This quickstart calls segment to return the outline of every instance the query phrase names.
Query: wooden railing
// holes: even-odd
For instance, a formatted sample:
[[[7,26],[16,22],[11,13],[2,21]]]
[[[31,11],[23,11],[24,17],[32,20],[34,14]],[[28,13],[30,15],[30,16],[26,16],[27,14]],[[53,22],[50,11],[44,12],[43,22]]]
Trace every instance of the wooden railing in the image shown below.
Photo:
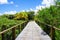
[[[58,28],[54,26],[47,24],[43,22],[40,22],[38,19],[37,21],[35,20],[38,24],[38,25],[42,24],[46,26],[49,26],[45,28],[48,28],[49,27],[50,29],[50,33],[49,31],[49,30],[47,30],[49,33],[48,35],[51,37],[51,40],[55,40],[55,30],[56,30],[60,31],[60,28]]]
[[[11,34],[12,38],[11,40],[15,40],[16,36],[16,28],[18,27],[19,32],[21,32],[21,31],[26,25],[28,21],[26,21],[20,24],[17,24],[17,25],[10,27],[12,28],[5,29],[3,25],[2,32],[0,32],[1,38],[1,40],[6,40],[4,39],[9,40],[11,39],[7,39],[3,37],[6,37],[4,36],[7,31],[8,33],[11,29],[12,33],[12,36]],[[23,27],[23,28],[22,29],[22,27]]]

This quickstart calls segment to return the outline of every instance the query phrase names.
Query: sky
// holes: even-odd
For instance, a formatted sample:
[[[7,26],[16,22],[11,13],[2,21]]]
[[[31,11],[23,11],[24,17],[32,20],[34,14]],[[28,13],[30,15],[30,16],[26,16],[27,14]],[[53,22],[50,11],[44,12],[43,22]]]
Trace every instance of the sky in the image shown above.
[[[5,14],[15,14],[16,12],[25,11],[34,10],[35,12],[39,10],[40,9],[41,11],[41,9],[46,7],[50,7],[50,5],[55,5],[55,4],[54,0],[0,0],[0,15]]]

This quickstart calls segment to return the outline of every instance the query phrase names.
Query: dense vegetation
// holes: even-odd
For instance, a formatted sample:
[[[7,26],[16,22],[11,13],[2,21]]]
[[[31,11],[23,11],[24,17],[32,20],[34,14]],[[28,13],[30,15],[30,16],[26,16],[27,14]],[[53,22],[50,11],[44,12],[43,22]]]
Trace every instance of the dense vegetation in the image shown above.
[[[14,25],[21,24],[17,26],[15,32],[16,30],[16,36],[22,31],[25,26],[23,26],[25,25],[20,23],[22,23],[29,20],[33,20],[34,12],[32,11],[28,12],[19,12],[15,14],[11,15],[13,14],[8,15],[10,14],[6,14],[0,15],[0,32],[1,32],[14,26]],[[12,40],[12,30],[8,30],[10,31],[4,33],[4,40]],[[1,38],[3,37],[0,35],[0,40],[3,40]],[[20,26],[20,30],[19,28]]]
[[[23,23],[25,20],[17,20],[13,19],[14,17],[14,15],[9,15],[5,14],[7,15],[1,15],[0,18],[0,32],[4,31],[5,30],[12,27],[12,26]],[[4,33],[5,38],[4,36],[4,38],[5,40],[9,40],[10,39],[11,40],[12,35],[12,31],[11,30],[9,31]],[[18,35],[19,31],[19,30],[17,26],[16,33],[16,37]],[[2,38],[0,34],[0,39],[1,40],[1,39]],[[21,28],[21,30],[22,30],[22,29]],[[3,29],[4,29],[4,30],[3,30]]]
[[[8,15],[10,14],[5,14],[0,16],[0,32],[2,27],[4,25],[8,26],[6,28],[12,27],[14,25],[19,24],[25,21],[32,20],[34,17],[34,12],[32,11],[28,12],[19,12],[13,15],[12,14]]]
[[[47,24],[54,26],[58,28],[60,28],[60,2],[56,2],[56,5],[52,6],[52,4],[49,8],[45,8],[41,10],[39,10],[37,15],[36,16],[35,20],[38,20]],[[60,34],[59,36],[60,32],[59,30],[55,30],[55,35],[54,33],[55,37],[55,40],[60,40]],[[43,25],[42,24],[43,29],[49,30],[50,29],[45,29],[47,28]]]
[[[6,28],[12,27],[12,26],[23,22],[25,21],[20,20],[20,21],[12,19],[8,19],[5,15],[1,15],[3,16],[0,16],[0,30],[1,32],[1,27],[4,25],[6,25]]]

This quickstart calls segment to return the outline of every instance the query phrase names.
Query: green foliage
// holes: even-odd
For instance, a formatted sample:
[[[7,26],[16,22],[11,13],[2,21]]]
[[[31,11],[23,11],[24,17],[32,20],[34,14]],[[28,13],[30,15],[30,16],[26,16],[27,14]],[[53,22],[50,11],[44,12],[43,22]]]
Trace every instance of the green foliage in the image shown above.
[[[16,17],[13,15],[12,15],[5,16],[9,19],[14,19]]]
[[[8,29],[10,27],[11,27],[16,24],[18,24],[23,22],[25,22],[21,20],[17,20],[11,19],[13,20],[8,19],[7,17],[3,15],[4,16],[0,16],[0,32],[1,30],[2,25],[6,25]]]
[[[21,20],[19,19],[25,20],[29,20],[27,19],[28,17],[28,16],[27,12],[19,12],[21,13],[17,13],[16,12],[15,17],[14,19],[18,19]]]
[[[38,11],[38,13],[37,17],[40,21],[50,25],[55,26],[58,28],[60,28],[60,7],[56,6],[50,6],[50,8],[46,8]],[[55,34],[56,40],[60,40],[60,37],[59,39],[60,36],[59,36],[60,32],[55,30],[55,32],[56,36]]]
[[[15,14],[15,18],[13,19],[22,20],[31,20],[32,19],[33,21],[34,17],[34,11],[30,11],[28,12],[20,12]]]
[[[1,32],[11,27],[17,24],[20,24],[24,22],[23,20],[16,20],[8,18],[10,16],[8,15],[3,15],[1,16],[0,17],[0,32]],[[12,40],[12,30],[8,30],[10,31],[4,33],[4,39],[7,40]],[[20,33],[17,27],[16,30],[16,36]],[[0,34],[0,40],[2,40],[2,36]],[[20,30],[22,30],[21,27]],[[3,29],[4,29],[4,30],[3,30]]]
[[[60,0],[56,0],[55,3],[56,1],[56,5],[60,5]]]
[[[60,13],[59,15],[60,11],[59,12],[60,8],[58,9],[57,7],[53,6],[49,7],[51,8],[46,8],[41,10],[38,12],[38,16],[39,20],[48,24],[56,26],[59,21],[60,17]]]
[[[28,14],[28,19],[30,20],[34,20],[34,11],[29,11]]]

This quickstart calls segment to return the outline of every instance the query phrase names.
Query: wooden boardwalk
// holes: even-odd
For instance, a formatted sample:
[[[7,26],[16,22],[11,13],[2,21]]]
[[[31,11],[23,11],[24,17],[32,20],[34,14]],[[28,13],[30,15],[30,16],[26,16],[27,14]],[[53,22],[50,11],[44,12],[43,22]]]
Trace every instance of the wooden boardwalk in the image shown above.
[[[51,40],[51,39],[41,28],[37,25],[35,21],[32,21],[28,22],[28,24],[26,26],[23,30],[18,36],[15,40]]]

